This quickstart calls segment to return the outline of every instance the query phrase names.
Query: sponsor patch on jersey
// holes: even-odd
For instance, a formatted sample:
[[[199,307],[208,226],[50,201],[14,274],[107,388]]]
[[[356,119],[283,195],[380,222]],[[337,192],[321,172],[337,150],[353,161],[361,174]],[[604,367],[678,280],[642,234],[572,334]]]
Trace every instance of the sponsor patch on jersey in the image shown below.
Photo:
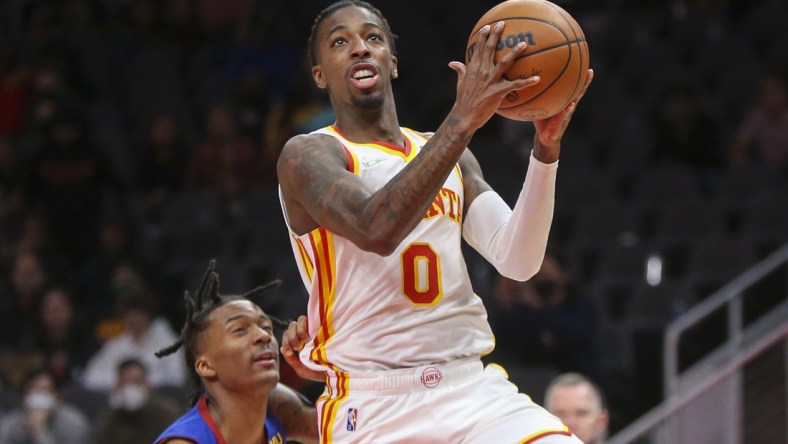
[[[381,162],[382,159],[367,159],[365,156],[361,161],[362,166],[366,168],[370,168],[375,165],[376,165]]]
[[[426,367],[420,377],[421,383],[425,386],[429,388],[433,388],[437,386],[440,382],[442,378],[442,374],[437,368],[433,367]]]
[[[356,408],[350,408],[348,409],[347,416],[347,430],[352,432],[356,430],[357,424],[357,420],[358,412]]]

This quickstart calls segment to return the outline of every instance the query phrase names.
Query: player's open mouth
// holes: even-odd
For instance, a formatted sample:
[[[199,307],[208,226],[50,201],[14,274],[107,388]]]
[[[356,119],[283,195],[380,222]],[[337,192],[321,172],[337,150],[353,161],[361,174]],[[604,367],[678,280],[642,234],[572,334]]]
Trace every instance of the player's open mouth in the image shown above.
[[[351,70],[350,77],[351,82],[356,88],[363,89],[367,89],[376,85],[379,77],[377,68],[373,65],[366,63],[359,63],[361,64],[354,65]]]
[[[267,351],[254,355],[253,359],[253,363],[265,367],[272,367],[276,365],[276,357],[273,352]]]

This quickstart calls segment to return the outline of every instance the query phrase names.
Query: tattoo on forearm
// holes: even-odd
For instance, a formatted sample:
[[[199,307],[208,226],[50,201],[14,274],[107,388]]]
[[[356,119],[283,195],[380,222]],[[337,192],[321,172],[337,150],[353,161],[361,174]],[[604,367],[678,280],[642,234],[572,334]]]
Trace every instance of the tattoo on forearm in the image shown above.
[[[405,219],[408,233],[418,222],[429,208],[434,197],[456,164],[469,139],[467,132],[457,130],[458,119],[449,118],[430,140],[421,154],[412,161],[414,165],[410,168],[404,170],[394,177],[390,183],[391,197],[380,203],[380,210],[385,211],[390,222],[402,224]]]
[[[288,393],[282,389],[274,389],[269,396],[269,405],[277,419],[282,423],[288,436],[303,438],[317,438],[317,432],[316,414],[313,408],[305,405],[298,397],[293,394]]]
[[[366,232],[374,227],[377,232],[390,239],[403,238],[421,220],[428,210],[434,198],[459,159],[470,137],[469,132],[461,129],[458,119],[449,118],[442,125],[420,153],[407,168],[398,173],[378,195],[373,197],[364,185],[350,177],[326,167],[345,163],[344,154],[339,146],[323,138],[313,138],[305,141],[299,148],[288,153],[285,173],[294,178],[292,186],[300,196],[299,200],[308,212],[317,220],[332,221],[335,227],[345,230],[345,234]],[[359,207],[362,202],[365,206]]]

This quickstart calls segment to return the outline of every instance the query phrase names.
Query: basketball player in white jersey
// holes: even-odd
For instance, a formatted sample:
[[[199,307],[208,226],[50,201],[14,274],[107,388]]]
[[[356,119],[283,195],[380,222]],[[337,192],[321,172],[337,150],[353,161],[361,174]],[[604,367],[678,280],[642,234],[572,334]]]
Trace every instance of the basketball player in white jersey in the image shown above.
[[[283,339],[283,354],[303,376],[325,375],[327,387],[317,404],[321,442],[386,443],[579,443],[563,423],[519,392],[499,366],[484,368],[479,357],[493,350],[494,340],[481,299],[473,292],[461,250],[462,237],[503,274],[524,281],[540,270],[553,212],[554,185],[561,138],[575,108],[574,102],[556,116],[536,122],[535,144],[524,186],[513,211],[484,180],[479,165],[467,147],[474,132],[488,121],[507,92],[537,84],[538,77],[509,81],[502,75],[524,48],[522,43],[495,65],[492,57],[504,23],[481,29],[479,38],[486,43],[467,65],[451,61],[450,65],[458,74],[457,97],[451,112],[433,135],[399,127],[391,81],[397,77],[397,61],[390,26],[377,9],[359,0],[344,0],[326,8],[315,20],[309,45],[313,63],[312,74],[317,85],[327,91],[337,117],[336,124],[306,135],[295,136],[285,145],[278,164],[281,200],[298,266],[309,293],[308,322],[293,323]]]

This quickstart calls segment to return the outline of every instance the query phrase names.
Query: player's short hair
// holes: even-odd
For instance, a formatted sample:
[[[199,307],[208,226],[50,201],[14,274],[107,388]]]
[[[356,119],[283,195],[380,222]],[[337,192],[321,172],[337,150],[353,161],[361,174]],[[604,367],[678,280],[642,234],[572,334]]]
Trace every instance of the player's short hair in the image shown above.
[[[566,387],[586,384],[590,386],[598,399],[600,409],[606,409],[606,400],[604,395],[599,386],[591,379],[579,373],[573,372],[567,372],[559,375],[550,381],[545,391],[544,402],[546,406],[548,400],[553,390],[558,387]]]
[[[317,46],[316,41],[318,28],[325,19],[340,9],[350,6],[354,6],[366,9],[375,15],[381,20],[392,55],[396,55],[395,40],[397,37],[391,30],[388,22],[379,9],[362,0],[340,0],[330,5],[321,11],[315,19],[313,26],[312,26],[308,42],[308,55],[313,65],[317,65]]]

